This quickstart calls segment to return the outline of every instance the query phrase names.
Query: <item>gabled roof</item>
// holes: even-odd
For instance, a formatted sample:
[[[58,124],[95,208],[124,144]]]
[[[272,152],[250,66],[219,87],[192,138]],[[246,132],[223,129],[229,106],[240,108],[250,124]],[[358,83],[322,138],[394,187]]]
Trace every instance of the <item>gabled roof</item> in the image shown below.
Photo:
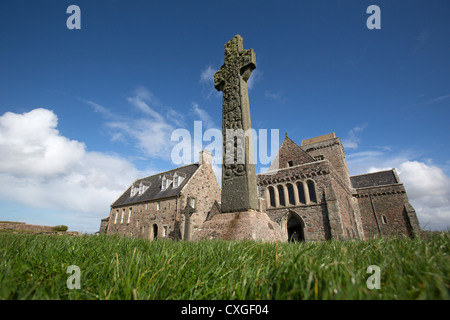
[[[379,186],[386,185],[396,184],[401,183],[399,182],[393,168],[390,170],[382,171],[378,172],[359,175],[350,177],[352,188],[362,188]]]
[[[292,140],[286,135],[286,136],[282,143],[282,144],[277,154],[271,164],[269,171],[286,168],[289,167],[289,161],[292,161],[292,165],[299,165],[316,161],[306,152]]]
[[[174,196],[178,195],[199,167],[199,163],[196,163],[177,168],[164,172],[160,173],[144,178],[136,180],[110,207],[115,207],[143,201],[157,200],[157,199]],[[161,189],[163,176],[172,177],[176,173],[186,177],[177,188],[173,188],[173,184],[164,190]],[[142,181],[145,185],[149,185],[148,189],[140,195],[138,194],[131,196],[131,189],[133,185],[139,185]]]

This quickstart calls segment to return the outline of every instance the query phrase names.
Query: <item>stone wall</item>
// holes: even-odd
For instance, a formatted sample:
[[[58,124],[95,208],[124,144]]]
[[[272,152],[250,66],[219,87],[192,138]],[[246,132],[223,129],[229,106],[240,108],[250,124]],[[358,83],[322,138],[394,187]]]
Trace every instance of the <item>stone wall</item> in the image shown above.
[[[262,174],[257,177],[259,188],[260,197],[265,198],[267,207],[266,211],[271,220],[279,224],[287,241],[287,223],[291,216],[301,219],[303,225],[304,237],[305,241],[314,240],[327,240],[331,238],[331,234],[326,201],[325,200],[325,191],[330,185],[330,166],[328,160],[322,160],[286,168],[270,174]],[[296,187],[298,184],[303,185],[306,199],[305,204],[298,201],[294,204],[289,202],[289,194],[285,198],[284,205],[272,206],[270,200],[268,191],[271,186],[277,192],[278,185],[282,187],[286,195],[289,185]],[[313,182],[314,186],[314,192],[316,201],[312,201],[312,198],[307,187],[307,181]],[[298,197],[298,191],[293,194]]]
[[[414,211],[408,200],[403,184],[390,185],[375,187],[356,189],[355,196],[357,199],[363,224],[364,234],[366,238],[370,238],[378,236],[389,236],[402,234],[411,237],[419,235],[420,229],[418,221]]]
[[[195,198],[195,205],[196,211],[191,218],[191,233],[195,231],[205,220],[215,201],[220,201],[221,193],[220,188],[212,168],[209,155],[205,153],[201,155],[199,167],[183,188],[178,195],[149,201],[111,208],[106,234],[113,234],[144,238],[152,240],[156,237],[159,238],[168,238],[176,240],[184,239],[185,225],[185,217],[181,212],[186,206],[188,197]],[[131,218],[129,219],[130,209],[131,211]]]
[[[179,207],[179,201],[177,196],[169,198],[161,199],[146,202],[111,208],[108,227],[107,234],[116,234],[124,236],[130,236],[150,239],[154,239],[156,230],[156,237],[176,238],[179,234],[179,228],[176,222],[176,218]],[[131,211],[131,218],[129,219],[130,209]]]
[[[21,231],[42,232],[52,232],[54,227],[50,226],[34,225],[24,223],[16,222],[0,222],[0,230],[14,230]]]
[[[345,157],[345,152],[343,148],[342,144],[339,138],[335,138],[329,140],[317,142],[312,144],[304,145],[302,144],[301,148],[307,152],[311,156],[316,159],[327,159],[331,165],[336,171],[340,176],[346,185],[350,186],[350,177]]]
[[[215,201],[220,202],[221,200],[221,189],[213,170],[211,164],[207,162],[202,165],[191,178],[189,182],[182,191],[181,202],[181,209],[185,208],[187,203],[187,198],[195,198],[195,213],[192,214],[191,219],[191,235],[193,235],[206,219],[208,214],[212,207]],[[181,214],[180,219],[181,235],[184,240],[184,232],[185,216]]]

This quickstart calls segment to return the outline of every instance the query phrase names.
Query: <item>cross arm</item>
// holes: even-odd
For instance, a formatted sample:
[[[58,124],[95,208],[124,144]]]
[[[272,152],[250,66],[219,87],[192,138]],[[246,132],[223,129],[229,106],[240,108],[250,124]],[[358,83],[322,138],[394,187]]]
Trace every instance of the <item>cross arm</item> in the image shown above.
[[[240,69],[240,74],[246,82],[249,78],[252,72],[256,67],[256,57],[255,53],[253,49],[249,49],[247,50],[243,50],[241,54],[241,59],[240,64],[241,68]]]
[[[224,70],[224,66],[222,66],[214,75],[214,85],[216,89],[216,90],[220,91],[224,91],[223,90],[225,83]]]

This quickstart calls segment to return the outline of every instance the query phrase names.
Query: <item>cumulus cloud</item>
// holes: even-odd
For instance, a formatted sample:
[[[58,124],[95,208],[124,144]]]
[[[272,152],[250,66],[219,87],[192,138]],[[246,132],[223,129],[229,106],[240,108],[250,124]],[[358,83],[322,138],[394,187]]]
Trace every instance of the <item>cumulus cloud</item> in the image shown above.
[[[5,113],[0,119],[0,154],[2,154],[2,160],[0,163],[0,172],[7,172],[19,176],[47,176],[62,173],[75,164],[83,157],[85,146],[80,142],[71,140],[59,135],[56,129],[57,123],[57,116],[52,112],[45,109],[37,109],[25,114],[17,114],[9,112]]]
[[[404,184],[410,200],[415,208],[423,227],[430,229],[445,229],[450,227],[450,177],[446,175],[442,169],[436,166],[417,161],[408,161],[401,163],[398,167],[398,172],[400,179]]]
[[[78,141],[69,139],[61,135],[57,129],[58,118],[54,112],[47,109],[39,108],[23,114],[8,112],[0,117],[0,153],[2,157],[0,164],[0,198],[6,201],[17,203],[35,208],[56,210],[68,213],[72,216],[79,215],[78,221],[89,220],[96,224],[85,226],[87,231],[94,231],[98,229],[99,219],[109,215],[108,209],[110,205],[132,181],[142,175],[129,161],[118,156],[96,152],[88,152],[84,144]]]

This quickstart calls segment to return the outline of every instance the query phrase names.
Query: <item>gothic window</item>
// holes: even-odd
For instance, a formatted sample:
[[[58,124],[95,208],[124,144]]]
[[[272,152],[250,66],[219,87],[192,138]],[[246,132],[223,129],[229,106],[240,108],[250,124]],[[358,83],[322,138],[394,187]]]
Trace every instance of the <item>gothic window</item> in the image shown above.
[[[382,222],[383,224],[387,224],[387,219],[385,215],[382,215]]]
[[[156,210],[159,211],[160,209],[160,202],[159,200],[156,204]]]
[[[119,223],[123,224],[125,212],[125,208],[124,210],[123,208],[121,218],[121,222]]]
[[[275,201],[275,196],[274,189],[271,185],[269,188],[268,186],[269,193],[269,197],[270,205],[271,207],[275,207],[276,206]]]
[[[119,210],[116,210],[114,222],[114,224],[117,224],[117,222],[119,214]]]
[[[311,202],[317,202],[317,200],[315,190],[314,182],[312,180],[308,180],[307,183],[307,185],[309,193],[309,197]]]
[[[277,187],[278,191],[279,199],[280,206],[286,206],[284,194],[284,190],[282,186],[280,185],[278,186]]]
[[[306,202],[305,194],[303,184],[302,182],[298,182],[297,184],[299,199],[300,203],[305,204]]]
[[[293,186],[292,184],[287,184],[288,194],[289,204],[294,205],[295,205],[295,198]]]

